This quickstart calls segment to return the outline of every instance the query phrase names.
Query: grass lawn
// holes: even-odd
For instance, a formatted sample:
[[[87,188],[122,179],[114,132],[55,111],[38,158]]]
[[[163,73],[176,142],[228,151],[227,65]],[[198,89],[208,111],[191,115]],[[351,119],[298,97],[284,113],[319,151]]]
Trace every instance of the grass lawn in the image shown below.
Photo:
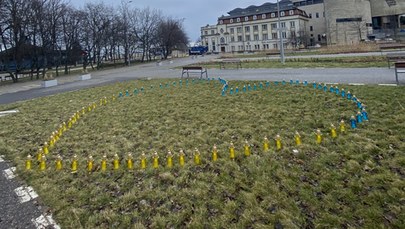
[[[387,61],[385,57],[381,56],[368,56],[366,57],[348,57],[326,58],[289,58],[285,59],[285,65],[281,64],[279,60],[270,60],[266,59],[250,61],[243,61],[242,66],[244,68],[314,68],[318,67],[333,68],[357,68],[380,67],[387,67]],[[219,68],[219,62],[205,62],[203,63],[194,64],[194,65],[203,66],[207,68]],[[225,66],[228,68],[233,68],[232,63]]]
[[[19,109],[19,114],[0,118],[0,153],[15,163],[19,176],[39,193],[41,201],[49,207],[57,222],[64,228],[183,228],[267,228],[271,227],[282,228],[403,228],[405,224],[405,107],[405,91],[403,87],[355,86],[338,85],[352,92],[366,104],[370,121],[359,124],[359,129],[352,130],[347,122],[347,133],[333,139],[328,135],[331,123],[338,126],[341,119],[347,120],[358,111],[356,104],[331,93],[313,89],[312,86],[271,85],[270,88],[234,95],[220,96],[221,86],[218,82],[183,84],[160,89],[160,82],[165,87],[167,80],[152,80],[121,83],[0,106],[0,110]],[[39,171],[36,161],[31,171],[25,171],[24,163],[28,154],[35,155],[38,149],[60,125],[77,111],[96,101],[98,107],[83,115],[61,138],[47,156],[47,170]],[[100,106],[98,101],[105,96],[111,97],[123,91],[124,97]],[[134,156],[134,169],[129,171],[124,167],[128,151]],[[232,81],[229,85],[242,89],[244,84],[259,85],[259,82]],[[74,153],[78,159],[78,173],[70,173],[70,166]],[[145,87],[145,92],[140,95],[125,97],[125,89],[131,91]],[[86,171],[86,160],[91,155],[94,159],[95,167],[92,173]],[[55,161],[59,153],[63,157],[64,169],[55,171]],[[161,166],[157,169],[152,168],[152,154],[157,151]],[[324,140],[320,145],[316,144],[314,131],[319,128],[322,132]],[[235,144],[236,160],[229,160],[229,147],[231,140]],[[166,168],[166,157],[169,150],[173,152],[173,168]],[[275,148],[274,137],[281,134],[283,147],[279,152]],[[185,164],[182,168],[178,162],[179,149],[185,150]],[[121,167],[114,171],[112,161],[116,153],[120,157]],[[195,147],[200,151],[202,165],[194,165]],[[246,139],[249,143],[252,155],[245,158],[243,148]],[[108,159],[107,171],[101,171],[100,164],[104,153]],[[295,130],[302,135],[302,146],[296,146],[294,139]],[[139,163],[142,152],[146,154],[147,168],[142,170]],[[218,149],[218,160],[212,163],[211,154],[214,143]],[[270,141],[270,151],[263,152],[263,140],[266,135]]]

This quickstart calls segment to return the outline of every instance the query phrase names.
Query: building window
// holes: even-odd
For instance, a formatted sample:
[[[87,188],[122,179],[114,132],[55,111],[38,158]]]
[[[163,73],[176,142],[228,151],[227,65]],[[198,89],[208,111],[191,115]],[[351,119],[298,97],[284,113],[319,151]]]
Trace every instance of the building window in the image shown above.
[[[246,16],[245,19],[246,22],[249,21],[249,17]]]
[[[235,46],[231,46],[232,53],[233,52],[235,51]]]
[[[274,18],[275,17],[275,13],[271,13],[271,17]]]
[[[223,37],[222,36],[220,40],[221,44],[225,44],[225,38]]]
[[[259,41],[259,36],[260,35],[256,34],[254,36],[254,41]]]
[[[296,38],[296,32],[295,31],[291,31],[291,36],[292,38]]]
[[[323,17],[325,17],[325,12],[323,12]]]
[[[282,32],[282,38],[286,39],[287,37],[286,32]]]
[[[309,15],[309,18],[312,18],[312,13],[309,13],[308,17]]]
[[[230,31],[231,34],[234,34],[234,28],[231,28]]]
[[[235,37],[233,36],[231,36],[231,42],[235,42]]]
[[[250,41],[250,35],[245,35],[245,41]]]
[[[259,50],[260,49],[260,45],[256,45],[254,46],[255,50]]]
[[[245,26],[245,32],[248,32],[246,33],[250,32],[250,26]]]
[[[289,13],[289,15],[294,15],[294,10],[290,10]]]
[[[237,33],[242,33],[242,27],[237,27]]]
[[[281,23],[281,28],[285,28],[286,27],[286,23],[284,22]]]
[[[295,28],[295,21],[291,21],[290,23],[290,27],[293,28]]]
[[[282,17],[285,16],[285,12],[283,11],[281,12],[280,13],[281,18]]]
[[[254,25],[253,27],[253,31],[258,31],[258,25]]]
[[[273,48],[276,49],[278,49],[278,44],[273,44]]]
[[[272,30],[278,29],[277,28],[277,24],[276,23],[272,23],[271,26]]]
[[[267,24],[263,24],[262,27],[263,32],[264,31],[267,30]]]
[[[204,31],[204,34],[207,35],[208,35],[208,31]]]
[[[272,39],[278,39],[277,33],[272,33]]]
[[[313,26],[310,26],[310,31],[313,31]]]
[[[264,40],[268,40],[268,34],[264,34],[262,35],[263,39]]]
[[[224,29],[222,27],[220,30],[220,33],[224,33]]]
[[[211,35],[215,34],[214,33],[214,30],[211,30]]]
[[[223,24],[223,20],[220,20],[220,24]]]
[[[230,23],[233,23],[235,21],[232,19],[230,19]]]
[[[263,49],[269,49],[269,44],[263,44]]]
[[[266,19],[266,14],[262,14],[261,17],[262,19]]]
[[[318,34],[318,42],[321,42],[321,36],[322,35]]]
[[[253,20],[257,20],[257,16],[255,14],[253,17]]]
[[[242,40],[242,36],[238,36],[238,42],[241,42]]]
[[[240,22],[240,18],[237,18],[237,22]]]
[[[316,16],[316,18],[319,18],[319,13],[317,11]]]

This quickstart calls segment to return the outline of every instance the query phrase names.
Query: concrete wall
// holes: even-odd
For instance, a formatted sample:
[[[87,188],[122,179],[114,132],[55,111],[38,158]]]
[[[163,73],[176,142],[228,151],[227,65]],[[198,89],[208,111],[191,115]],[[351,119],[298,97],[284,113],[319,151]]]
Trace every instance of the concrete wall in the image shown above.
[[[371,11],[372,17],[378,17],[383,16],[396,15],[405,14],[405,0],[395,0],[396,5],[389,6],[386,0],[370,0],[371,4]]]
[[[345,44],[347,45],[359,43],[362,39],[367,39],[367,34],[371,32],[371,27],[367,26],[367,25],[371,24],[371,8],[369,0],[325,0],[326,25],[328,33],[328,44],[337,44],[341,45]],[[337,20],[348,19],[352,19],[354,18],[362,18],[361,22],[353,21],[337,22]],[[378,0],[381,1],[386,1],[384,0]]]
[[[326,36],[322,36],[327,33],[326,28],[326,17],[324,17],[324,4],[313,4],[315,5],[311,5],[301,6],[297,8],[304,10],[307,14],[307,15],[311,15],[311,17],[308,22],[307,25],[306,31],[307,31],[308,40],[310,45],[322,44],[326,44],[327,40],[326,41]],[[311,26],[313,30],[311,32]]]

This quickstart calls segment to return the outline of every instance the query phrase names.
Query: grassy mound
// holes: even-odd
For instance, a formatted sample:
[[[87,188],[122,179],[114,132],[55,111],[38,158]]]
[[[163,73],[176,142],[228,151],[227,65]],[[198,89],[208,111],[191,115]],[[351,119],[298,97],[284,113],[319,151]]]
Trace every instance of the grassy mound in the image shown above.
[[[74,92],[3,106],[0,109],[16,108],[20,110],[19,114],[0,119],[0,152],[16,163],[20,176],[36,189],[61,226],[71,228],[188,227],[192,228],[213,227],[251,227],[266,228],[270,225],[287,228],[340,227],[401,227],[405,224],[404,205],[405,127],[404,88],[386,88],[371,86],[345,88],[359,97],[367,106],[371,121],[333,140],[328,135],[330,123],[337,125],[342,118],[346,120],[357,111],[356,104],[333,94],[302,86],[272,86],[268,89],[230,96],[220,96],[221,85],[217,82],[182,85],[169,83],[169,88],[160,89],[159,84],[165,85],[168,81],[136,81]],[[47,157],[48,169],[41,173],[35,164],[33,171],[24,171],[24,161],[28,154],[34,155],[42,142],[76,111],[105,96],[117,95],[122,90],[124,97],[84,115],[61,139]],[[174,168],[165,168],[166,151],[178,153],[181,148],[186,152],[186,165],[179,167],[177,154],[174,157]],[[136,163],[133,171],[126,170],[124,165],[127,152],[132,152]],[[74,154],[79,156],[79,172],[70,174],[69,165]],[[93,173],[86,172],[86,158],[90,155],[94,156],[96,167]],[[145,87],[145,94],[126,97],[125,90]],[[64,167],[63,171],[55,171],[54,164],[57,153],[63,157]],[[160,169],[151,168],[151,158],[154,151],[159,152]],[[111,162],[114,154],[118,154],[122,165],[119,170],[113,172]],[[148,168],[144,170],[139,169],[139,159],[143,151],[147,154]],[[100,172],[100,162],[104,153],[109,158],[108,171]],[[273,139],[277,134],[281,135],[284,148],[276,152]],[[193,152],[196,147],[201,153],[202,165],[193,165]],[[243,146],[246,139],[251,145],[252,157],[243,157]],[[325,141],[320,145],[316,145],[314,131],[320,128]],[[231,140],[236,146],[236,160],[230,160],[228,150]],[[295,130],[301,132],[303,144],[297,148],[293,139]],[[218,146],[219,160],[211,162],[211,151],[214,144]],[[263,152],[262,146],[265,135],[271,141],[270,152]],[[253,86],[254,82],[230,82],[233,88],[249,83]]]

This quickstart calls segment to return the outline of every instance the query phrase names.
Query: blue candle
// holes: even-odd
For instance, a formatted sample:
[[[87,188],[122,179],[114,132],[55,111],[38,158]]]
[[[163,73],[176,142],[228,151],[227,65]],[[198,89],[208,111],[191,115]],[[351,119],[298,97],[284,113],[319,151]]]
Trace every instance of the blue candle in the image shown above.
[[[163,86],[160,82],[160,89],[164,88],[163,87]]]
[[[335,91],[333,86],[330,86],[330,92],[333,93],[335,92],[333,91]]]
[[[323,88],[324,92],[327,92],[328,89],[326,83]]]
[[[305,80],[304,82],[304,86],[308,86],[308,81]]]
[[[362,110],[363,121],[364,120],[365,121],[369,121],[368,114],[366,110],[365,109],[364,107]]]
[[[144,88],[142,86],[141,88],[141,92],[144,92]]]
[[[129,96],[129,92],[130,91],[126,90],[126,96]]]
[[[247,91],[246,86],[245,84],[243,87],[243,92],[246,92]]]
[[[275,86],[278,86],[279,82],[277,81],[274,82]]]
[[[252,90],[256,91],[257,90],[257,86],[255,82],[254,87],[254,89]]]
[[[335,90],[336,95],[339,95],[340,91],[339,93],[339,89],[336,85]]]
[[[137,95],[138,94],[138,90],[136,89],[133,91],[134,95]]]
[[[293,80],[290,80],[290,85],[294,84],[293,83]]]
[[[119,98],[123,97],[123,93],[121,92],[119,92]]]
[[[286,81],[284,79],[282,82],[282,85],[286,85]]]
[[[296,85],[299,85],[300,83],[300,81],[298,80],[296,80]]]
[[[343,89],[342,88],[341,93],[342,98],[345,98],[345,90]]]
[[[266,88],[268,88],[270,86],[270,82],[268,81],[266,81]]]
[[[263,88],[263,83],[261,81],[259,86],[262,91]]]
[[[230,95],[233,95],[233,88],[231,88],[230,91]]]
[[[352,129],[356,129],[357,127],[356,118],[353,116],[351,116],[350,123],[351,123],[351,127]]]
[[[317,86],[316,82],[313,82],[313,88],[316,89],[317,87]]]
[[[222,96],[225,96],[226,94],[225,90],[222,90]]]
[[[251,91],[251,86],[252,85],[248,84],[248,91]]]
[[[347,99],[350,100],[352,99],[352,95],[350,91],[348,91],[347,95]]]
[[[362,113],[359,111],[356,116],[357,118],[357,123],[362,123]]]
[[[235,92],[235,94],[239,93],[239,89],[240,88],[236,87]]]
[[[357,102],[357,99],[355,95],[353,95],[352,100],[356,102]]]
[[[318,84],[318,89],[321,89],[319,90],[323,89],[323,85],[322,87],[321,83]]]

